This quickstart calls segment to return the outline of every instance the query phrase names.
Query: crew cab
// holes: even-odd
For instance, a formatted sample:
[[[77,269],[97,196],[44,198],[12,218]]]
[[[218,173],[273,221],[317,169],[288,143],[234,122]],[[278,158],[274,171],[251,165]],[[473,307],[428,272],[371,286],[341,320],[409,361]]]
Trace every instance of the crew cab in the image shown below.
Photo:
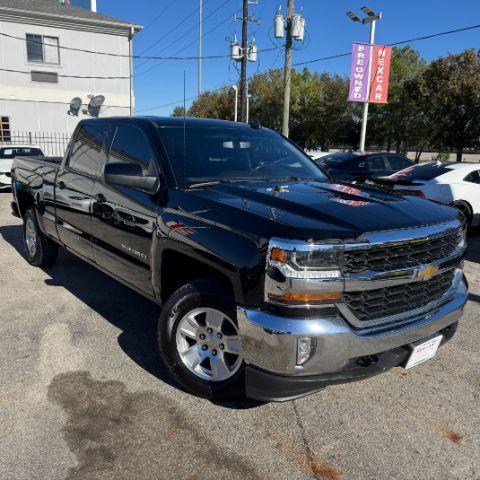
[[[210,398],[223,399],[244,396],[267,401],[291,400],[335,383],[365,378],[398,366],[410,368],[434,356],[438,347],[453,336],[467,299],[467,286],[462,269],[466,245],[463,224],[458,210],[413,197],[405,197],[376,188],[329,180],[300,148],[282,136],[261,126],[214,120],[141,117],[81,120],[63,158],[16,158],[13,164],[13,213],[24,220],[25,258],[36,267],[52,265],[61,246],[164,307],[158,321],[159,359],[164,362],[174,379],[191,393]]]

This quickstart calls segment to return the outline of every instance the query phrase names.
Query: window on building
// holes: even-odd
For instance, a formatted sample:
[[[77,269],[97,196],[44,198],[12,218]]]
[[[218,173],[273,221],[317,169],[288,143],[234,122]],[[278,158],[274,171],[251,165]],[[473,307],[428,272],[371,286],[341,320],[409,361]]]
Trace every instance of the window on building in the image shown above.
[[[10,128],[9,117],[3,116],[1,117],[0,118],[0,142],[10,142],[11,140],[11,135]]]
[[[45,36],[34,34],[26,34],[27,58],[29,62],[45,63],[56,64],[60,64],[59,45],[59,41],[58,37]]]

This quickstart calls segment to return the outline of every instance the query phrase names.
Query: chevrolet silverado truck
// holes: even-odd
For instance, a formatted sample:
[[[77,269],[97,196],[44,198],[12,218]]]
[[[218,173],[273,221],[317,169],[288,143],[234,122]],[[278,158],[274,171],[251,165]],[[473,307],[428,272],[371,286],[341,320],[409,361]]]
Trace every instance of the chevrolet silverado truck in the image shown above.
[[[200,119],[139,117],[81,120],[63,158],[15,158],[12,171],[13,213],[23,219],[26,260],[34,266],[45,267],[53,264],[60,246],[162,306],[158,324],[159,357],[180,386],[197,395],[218,400],[245,396],[269,402],[293,399],[333,384],[366,378],[394,367],[411,368],[434,356],[439,346],[453,337],[468,294],[462,266],[466,247],[464,222],[457,210],[414,197],[406,197],[371,187],[330,180],[301,149],[281,135],[259,125]]]

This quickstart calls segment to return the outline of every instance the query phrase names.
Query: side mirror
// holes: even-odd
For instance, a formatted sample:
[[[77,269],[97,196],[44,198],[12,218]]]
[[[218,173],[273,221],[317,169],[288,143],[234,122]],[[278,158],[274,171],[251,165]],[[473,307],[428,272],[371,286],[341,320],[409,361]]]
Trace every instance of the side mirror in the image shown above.
[[[128,187],[144,191],[150,194],[154,194],[158,191],[160,184],[159,176],[144,176],[140,165],[133,163],[107,163],[104,168],[104,182],[111,185]]]

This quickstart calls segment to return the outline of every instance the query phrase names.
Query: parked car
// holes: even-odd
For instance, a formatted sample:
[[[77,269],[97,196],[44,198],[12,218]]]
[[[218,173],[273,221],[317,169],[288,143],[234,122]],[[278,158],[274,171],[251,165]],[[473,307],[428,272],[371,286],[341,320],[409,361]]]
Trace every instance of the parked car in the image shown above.
[[[40,148],[28,146],[12,146],[0,146],[0,190],[6,189],[11,187],[11,171],[13,159],[17,156],[43,156],[43,152]]]
[[[392,186],[397,191],[409,195],[414,195],[458,208],[464,215],[469,226],[480,226],[480,163],[470,163],[432,162],[423,164],[415,165],[386,178],[377,179],[376,183],[381,183]]]
[[[39,268],[54,263],[60,245],[123,283],[163,306],[158,323],[159,355],[175,380],[192,393],[210,398],[248,397],[275,401],[293,399],[333,384],[369,377],[396,366],[412,367],[434,356],[439,345],[453,337],[468,294],[462,269],[465,249],[465,234],[458,210],[414,197],[404,197],[377,188],[330,181],[302,150],[279,134],[259,126],[214,120],[171,118],[106,118],[80,121],[64,159],[17,157],[13,165],[13,213],[23,219],[26,260]]]
[[[343,180],[351,180],[363,182],[372,178],[390,175],[415,164],[413,161],[401,155],[392,153],[373,153],[369,154],[347,153],[333,153],[314,160],[332,179]]]

